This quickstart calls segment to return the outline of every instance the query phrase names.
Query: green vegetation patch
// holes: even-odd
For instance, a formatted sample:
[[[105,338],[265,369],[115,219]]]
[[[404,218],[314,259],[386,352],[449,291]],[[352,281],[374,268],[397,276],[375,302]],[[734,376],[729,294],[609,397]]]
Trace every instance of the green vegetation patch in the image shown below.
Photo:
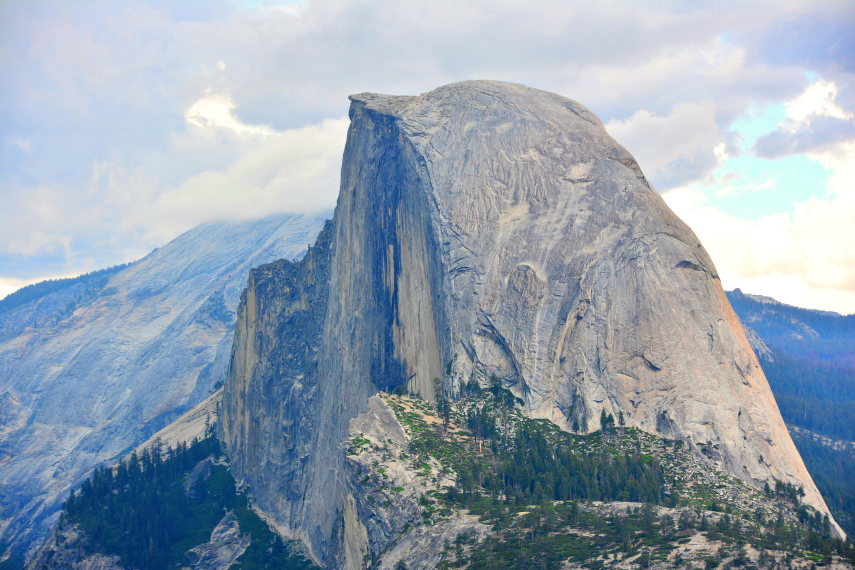
[[[177,446],[164,452],[152,447],[139,456],[135,453],[115,468],[100,467],[65,503],[59,525],[78,525],[86,535],[88,551],[119,556],[123,566],[144,570],[159,570],[178,567],[192,562],[189,550],[210,540],[211,532],[229,510],[234,512],[242,534],[251,535],[250,545],[233,567],[237,570],[314,568],[313,564],[273,532],[249,506],[246,496],[237,491],[234,480],[225,465],[216,463],[220,453],[219,442],[212,435],[203,440]]]
[[[790,557],[810,555],[819,562],[828,563],[834,554],[855,560],[853,545],[831,538],[827,519],[800,503],[804,490],[780,482],[763,493],[700,462],[682,441],[662,439],[634,428],[616,427],[614,421],[601,422],[606,428],[591,434],[571,434],[546,419],[527,418],[504,388],[470,391],[457,401],[439,400],[437,405],[403,396],[386,399],[411,439],[407,450],[415,469],[429,471],[429,464],[438,462],[455,483],[422,498],[425,523],[460,509],[476,515],[494,531],[482,542],[459,540],[445,545],[441,568],[497,569],[502,568],[560,568],[568,562],[583,562],[586,568],[609,567],[624,560],[637,567],[648,567],[669,558],[678,547],[700,533],[727,546],[719,555],[733,558],[734,566],[748,564],[742,548],[749,543],[765,552],[778,552]],[[623,508],[614,506],[615,500],[628,502]]]

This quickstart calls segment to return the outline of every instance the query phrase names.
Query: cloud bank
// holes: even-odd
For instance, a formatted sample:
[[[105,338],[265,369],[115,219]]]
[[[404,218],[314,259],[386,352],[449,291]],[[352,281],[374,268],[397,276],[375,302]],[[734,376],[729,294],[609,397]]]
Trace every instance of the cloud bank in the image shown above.
[[[412,2],[396,0],[332,0],[240,2],[227,0],[143,1],[129,3],[10,0],[0,5],[0,180],[0,278],[24,279],[85,271],[137,257],[197,223],[228,216],[249,217],[284,211],[322,211],[334,205],[346,128],[347,94],[366,91],[413,95],[455,80],[485,78],[520,82],[576,98],[599,114],[615,137],[635,153],[647,175],[689,221],[709,212],[758,225],[759,221],[701,197],[684,198],[692,184],[715,179],[728,161],[742,155],[771,160],[789,156],[812,156],[837,177],[847,156],[855,104],[855,46],[852,39],[855,5],[845,0],[807,3],[758,2],[735,4],[722,11],[716,2],[641,3],[627,0],[600,3],[545,0],[532,5],[510,0]],[[745,146],[745,133],[733,127],[750,109],[787,103],[789,116]],[[841,200],[839,191],[811,188],[801,200]],[[812,291],[849,285],[803,277]],[[730,253],[714,245],[714,259],[726,268]],[[757,248],[775,237],[756,230]],[[834,256],[830,276],[844,261]]]

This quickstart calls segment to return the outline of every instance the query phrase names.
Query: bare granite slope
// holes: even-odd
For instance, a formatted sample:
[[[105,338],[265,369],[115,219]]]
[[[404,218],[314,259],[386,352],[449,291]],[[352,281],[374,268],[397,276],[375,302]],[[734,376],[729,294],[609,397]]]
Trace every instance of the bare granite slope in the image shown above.
[[[87,476],[96,465],[118,458],[208,396],[216,383],[224,379],[233,335],[235,309],[249,268],[278,258],[298,256],[316,236],[324,219],[282,214],[261,220],[210,223],[198,226],[140,260],[120,270],[61,289],[0,314],[0,542],[24,549],[45,535],[70,488]]]
[[[762,370],[723,291],[713,263],[690,229],[670,211],[628,152],[615,142],[590,110],[567,98],[514,84],[474,81],[448,85],[416,98],[363,94],[351,96],[351,125],[343,162],[341,192],[334,219],[312,254],[294,267],[270,266],[254,271],[240,307],[231,367],[224,393],[221,433],[237,473],[284,533],[305,540],[317,560],[334,567],[356,567],[352,540],[363,528],[346,513],[353,500],[345,483],[342,445],[351,419],[368,410],[368,398],[378,390],[403,385],[431,400],[438,389],[453,396],[466,381],[499,379],[522,400],[530,416],[548,418],[570,431],[598,430],[601,412],[623,417],[627,425],[685,441],[755,487],[775,479],[804,486],[806,503],[828,512],[788,434]]]

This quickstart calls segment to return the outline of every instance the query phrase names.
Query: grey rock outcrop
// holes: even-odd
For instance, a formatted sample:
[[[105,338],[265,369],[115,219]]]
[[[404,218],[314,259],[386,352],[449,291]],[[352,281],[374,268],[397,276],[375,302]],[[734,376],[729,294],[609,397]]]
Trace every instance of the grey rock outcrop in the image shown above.
[[[529,415],[550,419],[568,430],[598,430],[600,413],[622,414],[628,425],[688,442],[696,448],[717,449],[724,468],[755,485],[775,479],[804,486],[806,503],[828,512],[789,436],[763,372],[724,293],[712,261],[689,228],[671,212],[645,178],[632,156],[612,139],[592,111],[567,98],[514,84],[477,81],[452,84],[415,98],[365,94],[351,96],[351,124],[343,161],[341,191],[333,222],[302,263],[264,267],[253,273],[240,307],[231,367],[225,388],[221,434],[237,474],[284,533],[304,540],[317,560],[330,567],[353,567],[351,538],[360,534],[348,512],[342,446],[351,419],[368,410],[368,398],[377,391],[403,385],[431,400],[438,390],[454,395],[465,382],[498,379],[524,401]]]
[[[190,567],[196,570],[228,570],[246,550],[251,542],[251,536],[242,533],[237,519],[233,512],[228,512],[218,524],[212,532],[210,541],[191,549],[188,554],[194,559]]]
[[[768,362],[775,362],[774,354],[759,334],[752,328],[743,322],[743,330],[750,345],[751,345],[759,359]]]
[[[193,229],[134,264],[113,272],[102,273],[0,313],[0,542],[24,549],[46,534],[65,495],[97,465],[118,458],[208,396],[216,383],[225,378],[233,335],[235,310],[249,268],[278,258],[298,256],[314,240],[323,223],[323,218],[281,215],[260,220],[206,224]]]
[[[148,448],[158,444],[163,449],[175,448],[179,443],[190,445],[194,439],[204,439],[207,433],[216,423],[222,398],[222,389],[219,389],[190,410],[186,412],[173,422],[153,435],[143,443],[138,446],[135,451],[139,454]]]
[[[350,421],[350,438],[345,465],[346,485],[344,517],[346,534],[343,541],[348,550],[345,557],[348,568],[359,569],[371,566],[390,570],[402,561],[413,570],[438,568],[443,560],[443,548],[461,535],[467,535],[476,543],[490,534],[490,527],[480,521],[477,516],[457,511],[430,523],[425,520],[424,501],[431,502],[430,493],[455,484],[454,474],[444,472],[441,464],[435,459],[417,469],[406,450],[410,440],[393,412],[381,398],[372,395],[368,403],[368,410]],[[353,445],[354,438],[359,445]]]

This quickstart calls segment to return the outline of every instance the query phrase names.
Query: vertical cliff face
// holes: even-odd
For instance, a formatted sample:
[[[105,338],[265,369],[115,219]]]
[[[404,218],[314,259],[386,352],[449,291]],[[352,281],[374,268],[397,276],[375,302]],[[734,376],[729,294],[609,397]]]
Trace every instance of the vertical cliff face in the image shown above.
[[[258,503],[273,516],[273,520],[284,534],[312,543],[312,534],[304,523],[304,498],[310,479],[307,465],[314,454],[314,440],[319,430],[327,428],[318,412],[320,385],[318,370],[329,286],[329,266],[331,251],[331,224],[327,222],[316,243],[299,262],[277,261],[252,270],[238,308],[237,322],[229,372],[225,387],[219,423],[219,436],[229,453],[233,470],[239,483],[249,482]]]
[[[344,525],[345,484],[341,443],[347,433],[349,420],[365,410],[371,394],[407,383],[431,400],[443,377],[443,354],[450,353],[442,303],[444,274],[431,218],[430,194],[415,149],[404,141],[392,117],[355,108],[342,171],[342,189],[335,220],[327,226],[303,260],[297,263],[276,262],[253,271],[240,305],[231,367],[225,389],[221,433],[238,478],[248,483],[260,505],[287,535],[305,540],[317,560],[334,565],[342,561],[342,539],[349,530]]]
[[[318,559],[331,564],[345,564],[345,493],[341,478],[341,442],[350,419],[366,410],[368,397],[377,390],[404,384],[430,400],[438,389],[453,395],[465,381],[499,379],[521,399],[532,416],[549,418],[571,431],[598,430],[601,411],[623,416],[628,425],[688,441],[736,475],[756,485],[773,478],[805,486],[806,502],[828,512],[785,428],[766,380],[723,291],[713,264],[693,233],[674,215],[647,182],[632,156],[607,135],[600,120],[580,104],[556,95],[516,85],[482,81],[453,84],[415,98],[362,94],[351,97],[351,124],[342,171],[342,189],[332,226],[320,247],[329,253],[325,289],[315,298],[310,340],[318,356],[309,368],[294,367],[284,378],[268,367],[283,354],[263,346],[272,335],[301,336],[301,330],[257,312],[258,283],[252,278],[242,307],[226,398],[223,438],[263,508],[293,534],[306,539]],[[294,386],[300,374],[306,417],[291,415],[289,400],[265,390],[267,385]],[[270,445],[280,450],[259,462],[244,459],[245,448]],[[266,299],[283,295],[266,286]],[[250,399],[264,400],[256,409]]]

